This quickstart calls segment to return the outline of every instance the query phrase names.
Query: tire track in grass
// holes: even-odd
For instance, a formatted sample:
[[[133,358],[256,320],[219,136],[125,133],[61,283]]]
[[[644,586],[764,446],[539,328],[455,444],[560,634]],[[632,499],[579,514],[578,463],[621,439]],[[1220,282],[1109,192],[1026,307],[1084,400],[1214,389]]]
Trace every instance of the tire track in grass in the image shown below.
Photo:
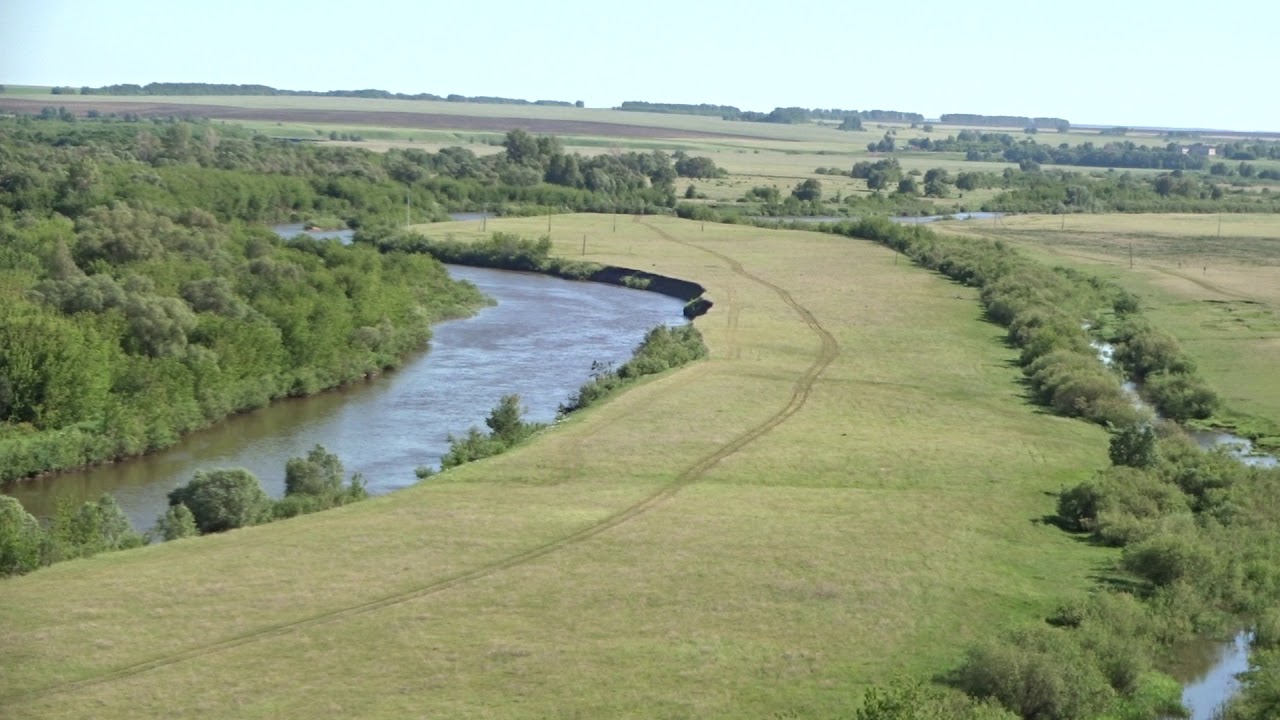
[[[661,504],[697,480],[718,463],[769,432],[793,416],[804,406],[817,380],[839,354],[838,343],[809,310],[801,305],[783,288],[746,271],[738,261],[725,254],[680,240],[658,228],[637,218],[638,222],[667,240],[705,252],[725,262],[733,273],[773,290],[821,340],[821,347],[816,357],[796,381],[786,404],[767,418],[680,472],[672,481],[654,490],[637,502],[587,527],[491,563],[420,586],[354,605],[259,629],[238,636],[135,663],[95,676],[1,698],[0,703],[28,702],[108,683],[264,640],[390,607],[445,591],[533,561],[563,548],[592,538],[629,521]]]

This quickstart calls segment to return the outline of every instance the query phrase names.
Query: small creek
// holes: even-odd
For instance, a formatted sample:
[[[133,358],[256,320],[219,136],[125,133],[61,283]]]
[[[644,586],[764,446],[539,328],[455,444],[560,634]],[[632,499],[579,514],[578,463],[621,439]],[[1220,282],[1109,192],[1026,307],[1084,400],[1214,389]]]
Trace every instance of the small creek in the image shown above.
[[[1229,641],[1202,640],[1185,646],[1180,653],[1174,672],[1176,679],[1183,683],[1182,703],[1190,711],[1189,720],[1211,720],[1240,688],[1239,675],[1248,670],[1252,635],[1242,631]],[[1257,452],[1249,440],[1221,430],[1187,432],[1205,450],[1224,449],[1244,464],[1263,467],[1277,467],[1277,456]],[[1158,413],[1140,396],[1138,384],[1127,380],[1122,385],[1134,406],[1159,418]],[[1093,338],[1089,343],[1105,366],[1114,367],[1114,345]]]
[[[363,472],[371,493],[382,494],[414,483],[416,466],[436,466],[448,447],[446,437],[480,425],[503,394],[519,393],[531,421],[552,422],[559,406],[589,378],[593,361],[624,363],[648,329],[658,324],[683,325],[682,301],[664,295],[600,283],[574,282],[541,275],[448,265],[451,276],[471,282],[496,302],[470,318],[435,324],[429,350],[408,358],[400,369],[378,378],[307,397],[283,400],[188,435],[173,447],[131,460],[15,483],[4,489],[36,516],[50,516],[60,495],[78,503],[112,493],[137,529],[148,529],[167,506],[167,492],[186,483],[197,469],[244,467],[255,473],[272,496],[282,495],[285,462],[319,443],[340,456],[348,473]],[[308,234],[350,240],[350,230]],[[282,226],[281,234],[303,232],[302,226]]]
[[[1263,467],[1275,467],[1280,464],[1280,459],[1273,455],[1258,451],[1250,440],[1222,430],[1190,430],[1186,433],[1202,448],[1206,450],[1223,449],[1242,462],[1248,465]],[[1158,418],[1158,413],[1140,395],[1138,386],[1133,381],[1125,381],[1122,386],[1136,408],[1147,411]],[[1109,343],[1100,340],[1092,339],[1089,344],[1096,352],[1100,360],[1110,368],[1114,365],[1114,347]]]
[[[1240,632],[1229,642],[1203,640],[1180,648],[1173,674],[1176,679],[1183,684],[1182,703],[1190,711],[1189,720],[1212,720],[1226,703],[1240,688],[1238,676],[1248,670],[1252,635],[1247,632]]]

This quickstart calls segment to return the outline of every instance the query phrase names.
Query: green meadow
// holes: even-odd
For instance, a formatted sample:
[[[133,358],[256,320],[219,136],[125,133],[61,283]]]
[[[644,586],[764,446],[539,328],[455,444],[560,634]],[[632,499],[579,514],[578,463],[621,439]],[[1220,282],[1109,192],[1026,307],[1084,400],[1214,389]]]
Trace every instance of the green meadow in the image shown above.
[[[1106,434],[1097,426],[1048,414],[1028,401],[1016,357],[1001,329],[982,320],[975,291],[911,265],[880,245],[828,235],[622,215],[551,216],[555,253],[698,281],[716,305],[696,322],[712,352],[708,359],[650,379],[556,425],[511,452],[454,469],[400,492],[327,512],[225,533],[66,562],[3,582],[0,639],[0,715],[7,717],[388,717],[521,718],[827,716],[851,710],[867,686],[901,675],[923,677],[953,667],[969,643],[1047,615],[1061,603],[1089,592],[1115,561],[1116,551],[1085,544],[1040,520],[1054,511],[1054,494],[1106,465]],[[546,217],[488,220],[485,228],[535,236],[548,232]],[[479,237],[481,222],[421,226],[435,236]]]

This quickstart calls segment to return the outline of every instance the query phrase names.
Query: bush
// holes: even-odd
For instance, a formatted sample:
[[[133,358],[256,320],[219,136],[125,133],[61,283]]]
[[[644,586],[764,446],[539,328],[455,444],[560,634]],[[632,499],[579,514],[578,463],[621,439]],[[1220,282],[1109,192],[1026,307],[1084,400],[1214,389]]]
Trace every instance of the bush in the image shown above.
[[[1066,631],[1049,628],[1032,628],[1015,635],[1005,642],[990,643],[971,649],[956,675],[956,685],[976,698],[993,698],[1007,709],[1027,720],[1084,720],[1096,717],[1114,699],[1114,691],[1093,661]]]
[[[164,514],[159,517],[156,524],[155,533],[165,541],[169,541],[198,535],[199,531],[196,525],[194,516],[184,503],[171,506]]]
[[[43,538],[43,532],[37,520],[23,509],[17,499],[0,494],[0,576],[24,574],[38,568],[41,563],[41,546]]]
[[[1193,534],[1159,534],[1127,548],[1122,556],[1122,567],[1156,586],[1167,586],[1183,580],[1203,582],[1214,573],[1215,557],[1212,549],[1202,542]]]
[[[1137,468],[1145,468],[1153,466],[1158,459],[1156,444],[1156,433],[1150,425],[1144,424],[1124,427],[1112,435],[1109,445],[1109,456],[1112,464]]]
[[[527,438],[544,426],[538,423],[528,423],[522,420],[523,411],[519,395],[511,394],[502,397],[485,421],[490,430],[487,434],[473,426],[464,437],[449,435],[450,449],[442,459],[442,468],[449,468],[502,453]]]
[[[271,500],[262,489],[257,478],[246,469],[220,469],[209,471],[198,471],[190,483],[171,492],[168,497],[171,506],[184,505],[192,512],[195,525],[203,533],[219,532],[253,525],[267,520],[271,513]]]
[[[1219,397],[1201,379],[1186,374],[1170,372],[1160,372],[1147,377],[1143,390],[1156,408],[1164,417],[1177,421],[1209,418],[1218,409]]]
[[[560,412],[564,414],[587,407],[605,397],[626,384],[647,375],[659,373],[688,363],[706,356],[708,351],[700,333],[692,324],[676,327],[658,326],[649,330],[634,351],[632,358],[616,370],[602,363],[592,363],[592,380],[583,385],[568,401],[560,406]]]

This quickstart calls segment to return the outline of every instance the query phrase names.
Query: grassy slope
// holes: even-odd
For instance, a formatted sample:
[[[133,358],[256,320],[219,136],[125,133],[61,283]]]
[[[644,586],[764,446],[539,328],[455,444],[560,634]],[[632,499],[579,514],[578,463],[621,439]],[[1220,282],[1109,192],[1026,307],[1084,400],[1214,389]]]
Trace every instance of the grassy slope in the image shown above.
[[[517,451],[463,468],[411,489],[318,516],[60,565],[1,584],[0,715],[19,717],[93,716],[380,717],[767,717],[786,711],[817,715],[850,706],[866,683],[947,667],[966,643],[1001,626],[1042,616],[1062,598],[1084,592],[1113,556],[1032,521],[1052,509],[1047,492],[1079,479],[1106,461],[1102,430],[1040,413],[1022,400],[1018,372],[997,328],[980,321],[973,292],[903,263],[878,246],[829,236],[624,217],[613,234],[609,216],[554,217],[553,236],[561,253],[577,255],[587,234],[588,257],[699,280],[718,303],[700,322],[713,358],[648,382],[571,420]],[[490,221],[490,228],[537,234],[546,219]],[[459,236],[478,231],[478,222],[452,225]]]
[[[1145,310],[1154,323],[1178,337],[1210,383],[1223,394],[1228,411],[1219,419],[1274,435],[1280,434],[1280,315],[1280,217],[1271,215],[1118,215],[1074,216],[1063,217],[1025,216],[1004,219],[1001,224],[940,223],[939,229],[1012,241],[1051,262],[1082,268],[1114,279],[1143,297]],[[1133,268],[1128,257],[1132,246]]]

